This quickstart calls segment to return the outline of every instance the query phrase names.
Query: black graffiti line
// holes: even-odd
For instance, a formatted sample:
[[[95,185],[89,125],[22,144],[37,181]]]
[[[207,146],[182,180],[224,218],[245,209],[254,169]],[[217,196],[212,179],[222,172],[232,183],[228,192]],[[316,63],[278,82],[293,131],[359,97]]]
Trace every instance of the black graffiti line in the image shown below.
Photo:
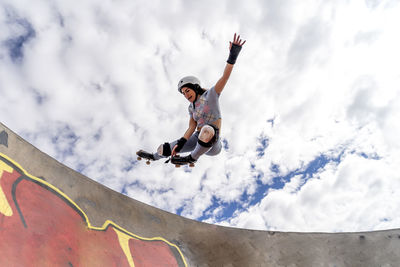
[[[27,227],[26,220],[25,220],[21,210],[19,206],[18,201],[16,196],[16,192],[18,184],[23,180],[26,180],[34,183],[38,185],[48,191],[54,194],[70,207],[76,212],[77,212],[82,219],[82,220],[86,222],[86,219],[84,215],[81,210],[80,210],[67,199],[52,188],[41,182],[33,179],[25,175],[23,175],[17,179],[13,184],[12,189],[12,194],[13,200],[22,221],[26,229]]]
[[[12,162],[0,155],[0,160],[1,160],[8,165],[18,172],[21,176],[17,178],[14,182],[12,186],[12,196],[14,204],[17,210],[21,220],[25,228],[28,228],[27,224],[17,200],[16,195],[17,187],[20,182],[24,180],[30,181],[40,186],[46,190],[51,192],[61,199],[65,203],[76,211],[87,225],[89,228],[89,222],[87,221],[85,216],[81,210],[71,203],[71,201],[55,190],[39,180],[33,179],[27,175],[26,175],[24,171]],[[136,236],[129,232],[119,226],[113,224],[109,224],[103,229],[90,229],[92,230],[105,232],[110,227],[114,228],[135,239],[150,242],[164,242],[161,240],[149,240]],[[166,243],[176,259],[179,266],[185,266],[181,257],[181,256],[174,246],[169,245],[171,244]]]
[[[24,179],[24,176],[21,176],[13,183],[12,188],[12,196],[14,203],[15,206],[17,210],[21,220],[25,228],[27,228],[27,225],[24,217],[17,201],[15,191],[16,193],[16,188],[19,183]]]
[[[0,155],[0,160],[1,160],[19,173],[21,176],[15,181],[14,182],[12,186],[12,195],[13,201],[18,212],[22,222],[25,228],[27,228],[27,224],[25,220],[17,199],[16,195],[17,189],[18,184],[23,180],[31,181],[32,182],[40,186],[46,190],[49,191],[54,194],[69,206],[75,210],[83,220],[87,223],[84,215],[81,210],[80,210],[61,194],[53,189],[47,185],[43,183],[38,180],[33,179],[25,174],[25,172],[13,163]]]

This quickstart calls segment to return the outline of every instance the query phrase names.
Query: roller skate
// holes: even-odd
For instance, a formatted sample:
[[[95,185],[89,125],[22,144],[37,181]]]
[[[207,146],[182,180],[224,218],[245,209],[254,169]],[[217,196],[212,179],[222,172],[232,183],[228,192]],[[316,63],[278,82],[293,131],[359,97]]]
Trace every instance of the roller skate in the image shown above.
[[[149,165],[150,165],[151,161],[155,161],[154,155],[151,153],[149,153],[143,150],[136,151],[137,157],[138,155],[137,160],[141,161],[140,160],[144,159],[146,160],[146,164]]]
[[[188,156],[184,156],[182,157],[178,155],[174,156],[171,157],[171,163],[175,165],[177,168],[184,165],[189,165],[189,167],[194,167],[196,162],[196,160],[192,158],[190,154]]]

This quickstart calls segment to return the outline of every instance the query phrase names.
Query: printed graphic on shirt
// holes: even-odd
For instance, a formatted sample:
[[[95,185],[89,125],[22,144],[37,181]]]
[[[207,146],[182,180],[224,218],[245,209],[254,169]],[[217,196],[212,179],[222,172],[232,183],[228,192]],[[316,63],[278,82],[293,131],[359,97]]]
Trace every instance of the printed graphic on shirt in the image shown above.
[[[211,124],[220,118],[221,118],[218,101],[218,94],[212,94],[215,89],[211,87],[211,89],[198,98],[195,104],[195,109],[192,104],[189,107],[189,113],[193,118],[197,122],[198,126],[202,126],[206,124]]]

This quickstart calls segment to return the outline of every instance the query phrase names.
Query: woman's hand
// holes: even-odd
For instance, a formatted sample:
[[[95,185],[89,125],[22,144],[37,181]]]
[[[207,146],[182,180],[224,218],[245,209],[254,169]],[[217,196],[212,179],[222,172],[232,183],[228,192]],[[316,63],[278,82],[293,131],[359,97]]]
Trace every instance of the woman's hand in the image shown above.
[[[240,39],[240,35],[238,35],[235,33],[234,35],[233,42],[230,42],[230,45],[229,49],[230,51],[232,47],[232,43],[233,44],[240,46],[243,46],[246,42],[246,40],[244,40],[244,41]]]
[[[233,42],[230,42],[230,52],[229,57],[227,61],[228,64],[234,65],[236,62],[236,60],[242,48],[246,41],[244,39],[244,41],[240,39],[240,35],[238,35],[235,33],[234,35]]]
[[[175,157],[173,156],[176,156],[177,152],[176,150],[178,146],[179,145],[175,145],[172,150],[171,155],[171,156]]]
[[[178,140],[176,145],[174,146],[172,150],[171,155],[174,156],[178,153],[180,152],[180,151],[183,147],[187,141],[188,140],[184,137],[183,137]]]

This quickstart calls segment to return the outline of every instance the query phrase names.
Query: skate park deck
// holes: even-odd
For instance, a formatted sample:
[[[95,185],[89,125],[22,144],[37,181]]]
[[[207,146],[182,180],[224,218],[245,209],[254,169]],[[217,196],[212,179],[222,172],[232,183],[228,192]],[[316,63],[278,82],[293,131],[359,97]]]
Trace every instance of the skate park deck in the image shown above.
[[[352,233],[307,233],[260,231],[218,226],[195,221],[164,211],[140,202],[108,188],[60,163],[30,144],[0,122],[0,266],[213,266],[384,266],[400,266],[400,229]]]

